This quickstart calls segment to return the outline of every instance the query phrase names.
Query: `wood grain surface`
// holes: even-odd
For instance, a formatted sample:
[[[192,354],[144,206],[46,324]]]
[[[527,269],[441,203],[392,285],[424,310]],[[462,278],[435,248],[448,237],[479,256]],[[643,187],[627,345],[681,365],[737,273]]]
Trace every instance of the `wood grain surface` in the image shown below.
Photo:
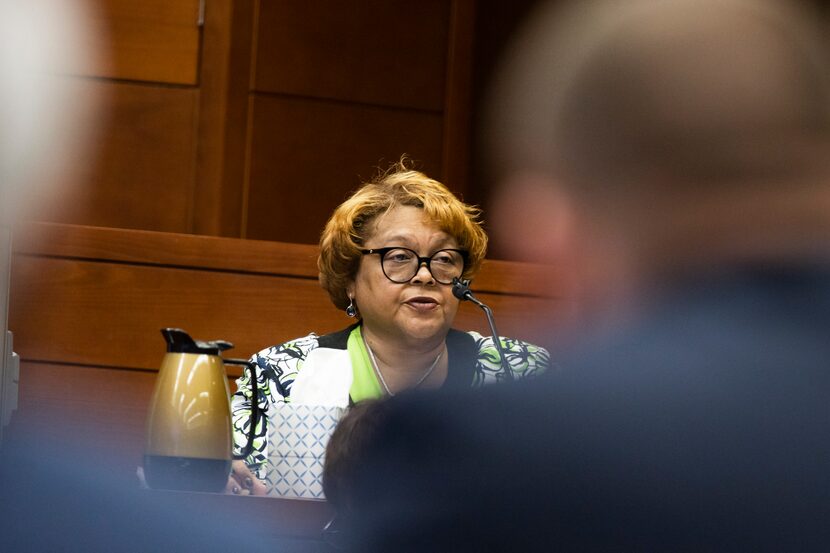
[[[254,90],[260,91],[386,106],[403,107],[440,112],[444,107],[450,7],[450,0],[369,0],[357,2],[271,0],[260,4],[256,35],[256,66],[254,76]]]
[[[199,46],[199,0],[95,0],[86,4],[90,7],[83,14],[88,25],[97,32],[86,36],[87,47],[105,50],[101,58],[74,59],[69,66],[61,69],[66,73],[85,76],[186,85],[195,85],[198,80]]]
[[[442,117],[436,114],[307,99],[257,95],[253,99],[245,237],[312,244],[318,241],[320,231],[336,206],[346,199],[361,183],[374,177],[380,167],[385,169],[404,154],[419,162],[422,170],[430,175],[439,175],[442,164]]]

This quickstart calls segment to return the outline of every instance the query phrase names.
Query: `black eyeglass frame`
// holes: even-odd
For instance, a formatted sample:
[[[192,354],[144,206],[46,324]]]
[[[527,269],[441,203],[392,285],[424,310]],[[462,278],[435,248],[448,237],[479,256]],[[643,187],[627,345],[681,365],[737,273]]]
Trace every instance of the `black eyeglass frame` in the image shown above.
[[[469,252],[465,250],[454,248],[444,248],[437,250],[427,257],[419,256],[417,252],[409,248],[398,246],[382,247],[384,248],[362,249],[360,251],[362,255],[378,254],[380,260],[382,272],[387,279],[396,284],[404,284],[412,280],[417,274],[423,264],[426,264],[427,269],[437,283],[448,285],[452,284],[452,279],[448,282],[444,282],[438,279],[432,271],[431,266],[432,258],[437,254],[444,251],[450,251],[455,252],[461,255],[463,263],[461,275],[457,275],[457,279],[463,274],[467,267]],[[413,253],[418,262],[416,270],[409,279],[401,281],[394,280],[387,274],[383,262],[386,254],[394,250],[405,250]]]

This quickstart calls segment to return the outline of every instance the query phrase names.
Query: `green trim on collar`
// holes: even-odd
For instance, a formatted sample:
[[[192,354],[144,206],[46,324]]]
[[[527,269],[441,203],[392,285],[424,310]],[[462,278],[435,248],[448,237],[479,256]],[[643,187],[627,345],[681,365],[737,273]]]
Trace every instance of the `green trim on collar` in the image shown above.
[[[381,386],[370,361],[361,333],[361,326],[356,326],[349,335],[347,346],[352,366],[353,380],[349,394],[352,402],[357,403],[364,400],[380,398],[384,396]]]

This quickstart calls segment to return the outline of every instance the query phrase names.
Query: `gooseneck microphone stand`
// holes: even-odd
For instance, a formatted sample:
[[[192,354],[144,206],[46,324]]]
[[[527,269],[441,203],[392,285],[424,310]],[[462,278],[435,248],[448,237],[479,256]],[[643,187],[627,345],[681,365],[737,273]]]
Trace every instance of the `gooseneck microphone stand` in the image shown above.
[[[457,277],[453,279],[452,290],[453,295],[460,300],[465,301],[471,301],[482,309],[485,313],[500,360],[500,363],[506,380],[513,381],[513,373],[503,351],[500,337],[496,329],[492,311],[486,304],[475,298],[470,288],[470,280],[462,280]]]

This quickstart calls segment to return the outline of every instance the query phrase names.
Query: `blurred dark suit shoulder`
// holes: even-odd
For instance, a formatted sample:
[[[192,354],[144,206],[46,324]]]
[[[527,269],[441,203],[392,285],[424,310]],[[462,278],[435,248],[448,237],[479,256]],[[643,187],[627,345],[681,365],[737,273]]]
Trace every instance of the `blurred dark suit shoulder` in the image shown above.
[[[559,549],[586,551],[667,550],[825,550],[830,539],[830,393],[830,267],[823,266],[742,267],[676,283],[634,324],[590,341],[560,364],[561,370],[533,381],[479,391],[399,398],[367,456],[355,501],[355,548],[364,551],[545,551]]]

